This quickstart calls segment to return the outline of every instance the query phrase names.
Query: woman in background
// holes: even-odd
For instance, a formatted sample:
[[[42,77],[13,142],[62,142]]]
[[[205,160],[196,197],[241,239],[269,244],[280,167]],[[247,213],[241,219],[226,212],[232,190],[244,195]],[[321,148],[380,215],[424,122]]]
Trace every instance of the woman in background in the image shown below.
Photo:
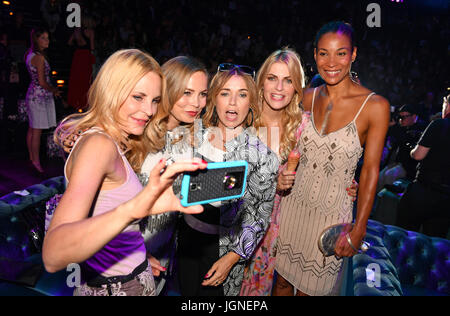
[[[56,126],[56,117],[54,97],[59,97],[60,93],[57,88],[52,86],[50,82],[50,66],[45,55],[45,51],[49,46],[49,33],[44,29],[38,28],[31,31],[31,46],[27,53],[25,58],[26,64],[31,80],[26,97],[26,103],[28,111],[29,125],[27,136],[27,145],[30,161],[35,169],[40,173],[45,173],[40,162],[40,147],[42,130],[51,128]]]

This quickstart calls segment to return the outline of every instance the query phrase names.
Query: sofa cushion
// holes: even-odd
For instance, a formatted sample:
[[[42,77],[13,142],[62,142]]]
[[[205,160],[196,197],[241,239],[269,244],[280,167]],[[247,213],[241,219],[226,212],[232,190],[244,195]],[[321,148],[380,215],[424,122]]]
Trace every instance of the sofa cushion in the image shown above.
[[[397,269],[402,287],[411,289],[414,288],[422,288],[430,293],[440,293],[443,295],[450,295],[450,261],[449,257],[450,253],[450,241],[439,238],[432,238],[419,233],[404,230],[398,227],[386,225],[385,243],[387,248]]]

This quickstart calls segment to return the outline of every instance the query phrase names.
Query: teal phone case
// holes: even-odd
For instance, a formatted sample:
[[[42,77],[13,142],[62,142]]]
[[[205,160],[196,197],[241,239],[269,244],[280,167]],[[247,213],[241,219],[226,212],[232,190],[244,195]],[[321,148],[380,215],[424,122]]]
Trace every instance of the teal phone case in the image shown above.
[[[229,162],[208,163],[207,169],[195,172],[196,173],[188,173],[183,176],[181,187],[180,198],[182,206],[186,207],[194,205],[205,204],[221,201],[241,198],[245,191],[247,181],[248,163],[247,161],[231,161]],[[225,189],[225,178],[230,175],[242,175],[242,179],[238,179],[243,185],[233,189]],[[195,186],[196,190],[192,190]]]

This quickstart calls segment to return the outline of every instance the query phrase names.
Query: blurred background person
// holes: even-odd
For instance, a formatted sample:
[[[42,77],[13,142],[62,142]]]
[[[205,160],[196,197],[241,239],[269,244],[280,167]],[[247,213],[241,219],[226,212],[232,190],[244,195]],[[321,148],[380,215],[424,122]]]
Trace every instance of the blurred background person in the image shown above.
[[[399,123],[390,127],[388,132],[387,141],[390,145],[390,152],[387,159],[389,164],[381,171],[377,187],[377,192],[381,191],[385,185],[390,185],[399,179],[405,179],[409,181],[413,181],[415,176],[417,164],[418,162],[410,157],[410,151],[420,138],[425,126],[418,116],[418,107],[412,104],[405,104],[399,110],[398,118]]]
[[[450,108],[448,103],[450,95],[444,98],[442,113],[442,118],[431,122],[423,134],[415,148],[410,153],[412,158],[419,161],[417,173],[413,183],[410,184],[401,199],[398,208],[398,216],[396,225],[411,231],[418,231],[422,225],[423,233],[430,236],[437,237],[446,238],[450,225],[450,168],[447,166],[450,159]]]
[[[75,28],[68,42],[68,45],[74,47],[75,51],[74,52],[70,73],[68,95],[68,104],[77,110],[85,110],[87,107],[87,93],[91,84],[93,69],[93,64],[95,64],[95,57],[93,53],[95,49],[95,23],[91,17],[84,16],[82,22],[82,28]]]
[[[54,96],[59,97],[60,93],[58,89],[50,84],[50,66],[45,55],[45,51],[49,46],[49,34],[44,28],[36,28],[31,33],[31,46],[26,56],[26,63],[31,79],[26,98],[29,121],[29,128],[26,139],[29,154],[29,158],[33,166],[39,173],[45,172],[40,163],[40,158],[39,154],[40,148],[42,130],[56,126],[56,117]]]

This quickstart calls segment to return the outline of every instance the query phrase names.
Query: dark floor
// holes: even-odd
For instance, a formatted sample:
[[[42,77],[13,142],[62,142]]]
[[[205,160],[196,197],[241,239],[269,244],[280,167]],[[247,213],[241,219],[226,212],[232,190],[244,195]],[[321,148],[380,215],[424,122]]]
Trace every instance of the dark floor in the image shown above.
[[[0,197],[17,190],[22,190],[34,184],[42,182],[43,180],[57,176],[63,175],[63,170],[64,162],[62,158],[47,158],[45,142],[50,131],[46,131],[42,138],[41,155],[41,163],[46,172],[42,175],[35,171],[29,160],[25,141],[27,126],[26,124],[15,124],[12,126],[8,126],[2,122],[0,152]]]

